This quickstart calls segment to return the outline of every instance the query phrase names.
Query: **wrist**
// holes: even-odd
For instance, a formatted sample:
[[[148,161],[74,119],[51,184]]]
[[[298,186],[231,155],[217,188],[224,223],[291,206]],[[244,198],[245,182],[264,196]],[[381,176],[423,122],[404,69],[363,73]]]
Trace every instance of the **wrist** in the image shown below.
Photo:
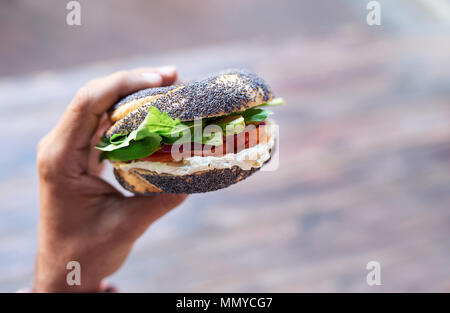
[[[90,275],[89,270],[91,266],[88,262],[89,258],[84,258],[77,254],[73,254],[58,247],[55,243],[50,250],[43,244],[39,244],[36,258],[35,275],[33,285],[32,292],[99,292],[102,278],[94,275]]]
[[[35,275],[32,290],[32,292],[100,292],[101,279],[87,279],[84,274],[78,282],[71,272],[77,269],[72,269],[66,270],[65,264],[41,264],[44,262],[37,261]],[[82,271],[80,274],[83,275]]]

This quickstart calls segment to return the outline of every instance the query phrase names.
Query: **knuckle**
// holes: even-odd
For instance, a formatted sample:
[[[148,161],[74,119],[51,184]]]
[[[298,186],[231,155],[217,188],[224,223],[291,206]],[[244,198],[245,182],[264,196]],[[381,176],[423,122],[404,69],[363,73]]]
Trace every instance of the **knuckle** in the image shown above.
[[[52,167],[52,163],[49,158],[47,153],[46,153],[41,150],[41,151],[38,152],[37,157],[37,167],[39,176],[45,180],[50,180],[54,175],[53,176],[54,171]]]
[[[129,74],[129,72],[127,71],[121,70],[123,71],[119,71],[113,74],[112,74],[111,78],[115,81],[116,81],[118,85],[123,85],[126,81]]]
[[[111,75],[113,76],[120,79],[126,77],[129,72],[124,70],[123,70],[116,72]]]
[[[40,139],[37,145],[37,154],[39,157],[40,152],[44,149],[45,143],[47,136],[44,136],[44,137]]]
[[[41,178],[45,180],[50,180],[54,178],[57,171],[55,166],[58,162],[58,154],[57,149],[54,148],[53,144],[51,149],[48,135],[39,141],[37,147],[37,151],[36,162],[38,173]]]
[[[79,89],[75,96],[70,105],[70,109],[75,112],[83,112],[87,109],[90,102],[90,90],[93,83],[94,82],[91,82]]]

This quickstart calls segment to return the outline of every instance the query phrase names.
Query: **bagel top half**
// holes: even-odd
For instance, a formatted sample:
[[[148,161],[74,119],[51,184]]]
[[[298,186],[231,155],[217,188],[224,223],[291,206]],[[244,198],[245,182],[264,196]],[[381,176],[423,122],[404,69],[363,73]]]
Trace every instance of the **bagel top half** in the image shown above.
[[[197,80],[182,84],[156,88],[151,88],[138,91],[122,99],[110,108],[109,115],[113,125],[105,132],[105,137],[109,138],[115,134],[126,134],[138,128],[148,113],[149,106],[155,107],[162,112],[166,112],[173,119],[177,118],[183,121],[189,121],[197,119],[226,115],[238,111],[243,111],[251,107],[260,105],[272,99],[272,94],[267,84],[259,77],[249,72],[242,70],[226,70],[209,76],[203,79]]]

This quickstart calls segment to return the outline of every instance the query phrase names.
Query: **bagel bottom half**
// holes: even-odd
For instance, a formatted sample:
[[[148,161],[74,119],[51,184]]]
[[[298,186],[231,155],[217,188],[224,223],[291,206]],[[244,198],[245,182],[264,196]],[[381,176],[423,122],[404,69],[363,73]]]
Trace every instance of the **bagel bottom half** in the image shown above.
[[[123,187],[134,194],[143,195],[149,195],[162,192],[169,193],[182,193],[186,194],[207,192],[225,188],[248,177],[260,169],[265,164],[270,161],[273,151],[273,140],[272,145],[268,148],[266,156],[260,163],[258,167],[253,167],[244,169],[236,165],[230,167],[218,168],[212,168],[182,175],[177,175],[166,173],[159,173],[143,168],[138,167],[129,169],[124,169],[116,164],[114,167],[114,173],[117,180]]]
[[[246,178],[261,168],[252,168],[249,170],[244,170],[237,166],[230,167],[232,168],[214,169],[186,175],[159,174],[143,169],[135,169],[128,171],[118,169],[114,169],[114,173],[116,178],[123,187],[134,194],[143,195],[149,195],[160,192],[189,194],[194,193],[202,193],[225,188]]]

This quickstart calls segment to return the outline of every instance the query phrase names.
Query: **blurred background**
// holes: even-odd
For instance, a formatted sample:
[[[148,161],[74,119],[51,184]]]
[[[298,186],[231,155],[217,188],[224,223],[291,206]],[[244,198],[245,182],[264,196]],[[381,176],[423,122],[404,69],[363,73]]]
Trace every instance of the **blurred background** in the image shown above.
[[[274,171],[260,172],[246,180],[225,190],[192,196],[180,207],[153,225],[137,243],[123,268],[109,279],[123,291],[202,292],[318,291],[323,292],[450,291],[450,0],[381,0],[381,26],[369,26],[366,21],[368,0],[332,0],[162,1],[81,0],[81,26],[66,25],[66,0],[0,0],[0,116],[2,123],[0,165],[0,292],[14,291],[31,284],[37,238],[38,196],[35,150],[38,140],[53,127],[76,91],[90,79],[119,70],[142,66],[176,64],[182,79],[191,78],[229,67],[244,67],[261,75],[272,87],[276,95],[284,97],[289,105],[273,109],[280,128],[279,168]],[[373,259],[381,264],[381,286],[368,286],[366,264]],[[112,181],[109,167],[104,176]]]

